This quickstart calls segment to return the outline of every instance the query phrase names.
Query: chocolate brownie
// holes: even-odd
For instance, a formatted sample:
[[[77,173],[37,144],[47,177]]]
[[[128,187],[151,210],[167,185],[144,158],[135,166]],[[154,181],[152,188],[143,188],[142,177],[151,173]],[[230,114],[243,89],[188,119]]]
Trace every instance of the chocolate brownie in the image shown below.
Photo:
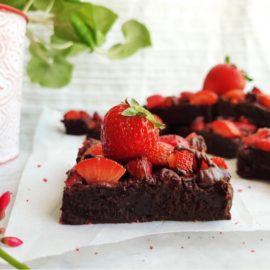
[[[240,149],[237,158],[237,172],[241,177],[249,179],[263,179],[270,180],[270,129],[263,128],[265,129],[260,129],[254,134],[247,137],[243,140],[244,144]]]
[[[123,178],[117,186],[113,187],[94,185],[89,185],[81,178],[77,184],[65,187],[63,199],[61,222],[67,224],[111,223],[138,222],[142,222],[159,220],[192,221],[199,220],[203,221],[229,219],[231,218],[230,210],[232,202],[233,193],[231,185],[229,181],[230,177],[229,173],[216,167],[207,170],[199,172],[199,174],[188,177],[181,176],[174,171],[166,168],[161,169],[155,172],[153,176],[143,180],[132,179],[127,177]]]

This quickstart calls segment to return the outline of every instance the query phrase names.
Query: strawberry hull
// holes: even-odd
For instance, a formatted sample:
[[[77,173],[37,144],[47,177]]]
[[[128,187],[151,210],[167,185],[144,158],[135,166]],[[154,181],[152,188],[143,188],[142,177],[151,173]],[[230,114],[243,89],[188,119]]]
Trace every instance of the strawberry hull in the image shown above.
[[[187,221],[193,221],[198,220],[205,221],[231,219],[230,210],[232,202],[233,193],[230,181],[230,176],[228,172],[215,167],[211,172],[206,174],[200,173],[192,176],[186,177],[181,176],[174,171],[166,168],[161,169],[155,172],[151,177],[141,180],[123,177],[119,183],[114,187],[98,185],[92,185],[86,184],[83,180],[71,186],[67,186],[64,191],[61,221],[62,223],[76,225],[94,223],[121,223],[142,222],[164,220]]]

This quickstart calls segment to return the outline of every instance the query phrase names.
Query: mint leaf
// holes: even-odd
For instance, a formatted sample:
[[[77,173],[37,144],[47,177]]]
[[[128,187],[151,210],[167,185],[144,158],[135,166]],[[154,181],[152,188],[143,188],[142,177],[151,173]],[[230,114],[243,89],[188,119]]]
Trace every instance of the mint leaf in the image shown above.
[[[61,56],[57,56],[53,58],[50,62],[46,62],[39,57],[33,54],[32,58],[28,64],[27,72],[32,82],[38,83],[42,86],[53,88],[57,88],[62,87],[69,83],[71,78],[73,67],[65,58]]]
[[[130,20],[125,23],[122,27],[122,31],[125,38],[125,43],[123,44],[117,44],[110,48],[109,52],[108,53],[109,58],[114,59],[118,59],[125,58],[135,53],[140,49],[151,46],[151,41],[150,34],[146,26],[139,22],[135,20]]]
[[[129,108],[124,111],[122,113],[123,116],[133,116],[137,115],[137,111],[133,108]]]
[[[25,7],[29,0],[2,0],[1,3],[4,4],[9,5],[16,8],[21,10]]]

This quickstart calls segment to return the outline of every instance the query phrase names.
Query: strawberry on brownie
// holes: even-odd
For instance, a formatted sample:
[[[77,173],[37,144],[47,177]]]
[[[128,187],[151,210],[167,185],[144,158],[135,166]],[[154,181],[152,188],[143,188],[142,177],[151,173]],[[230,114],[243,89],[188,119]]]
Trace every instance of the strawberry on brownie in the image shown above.
[[[177,220],[181,221],[196,220],[214,220],[231,219],[230,211],[233,193],[226,162],[221,158],[215,157],[210,159],[205,155],[206,147],[203,138],[193,133],[186,138],[176,135],[159,136],[159,130],[165,127],[157,118],[144,108],[139,105],[134,99],[129,102],[122,103],[109,110],[105,116],[101,132],[101,141],[87,138],[78,152],[77,163],[68,173],[63,197],[61,222],[66,224],[142,222],[158,220]]]
[[[245,118],[241,116],[238,120],[230,119],[218,119],[208,123],[204,121],[203,117],[197,117],[192,123],[190,127],[183,127],[176,130],[178,134],[185,136],[188,133],[192,132],[196,132],[202,136],[205,140],[207,147],[207,149],[210,154],[219,155],[225,158],[235,158],[242,143],[243,138],[255,132],[257,128]]]
[[[237,158],[237,172],[241,177],[251,179],[261,179],[270,180],[270,128],[260,128],[256,133],[246,137],[243,140],[244,143],[240,149]]]

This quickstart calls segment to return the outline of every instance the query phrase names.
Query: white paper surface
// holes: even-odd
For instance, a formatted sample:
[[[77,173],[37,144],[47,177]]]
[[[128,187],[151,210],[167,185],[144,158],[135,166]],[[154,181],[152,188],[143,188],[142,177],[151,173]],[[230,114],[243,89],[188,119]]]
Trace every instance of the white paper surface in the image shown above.
[[[270,230],[270,186],[267,182],[239,179],[235,173],[235,161],[229,161],[233,177],[232,182],[235,192],[232,211],[232,220],[228,221],[200,222],[154,222],[135,224],[108,224],[73,226],[59,224],[60,210],[65,177],[65,172],[74,165],[77,151],[83,140],[84,136],[69,136],[64,133],[64,129],[60,121],[62,114],[56,111],[45,109],[42,114],[35,136],[33,150],[23,173],[18,192],[7,229],[6,235],[19,236],[24,242],[22,247],[7,250],[17,258],[25,261],[41,257],[60,254],[79,247],[117,242],[142,236],[173,232],[183,232],[188,231],[192,232],[207,231],[237,231]]]

